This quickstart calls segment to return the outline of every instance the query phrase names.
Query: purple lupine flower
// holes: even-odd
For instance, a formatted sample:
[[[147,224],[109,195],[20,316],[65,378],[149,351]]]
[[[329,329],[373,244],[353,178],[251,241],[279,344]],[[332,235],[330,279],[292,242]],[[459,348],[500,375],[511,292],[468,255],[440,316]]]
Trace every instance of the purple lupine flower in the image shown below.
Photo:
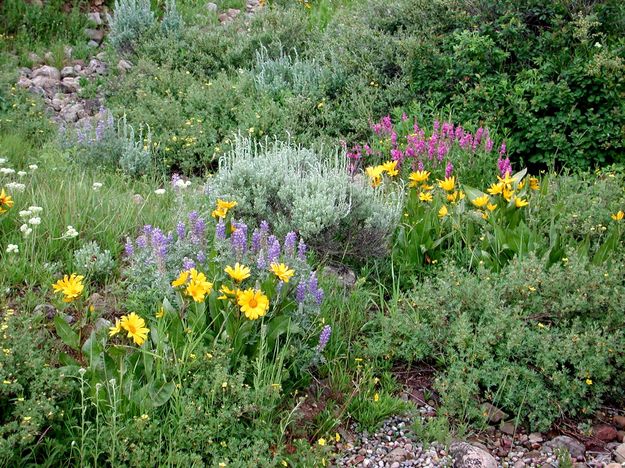
[[[314,271],[310,277],[308,284],[308,289],[310,293],[315,299],[316,303],[319,304],[323,301],[324,293],[323,289],[318,286],[318,281]]]
[[[147,237],[144,235],[139,235],[141,236],[137,237],[136,242],[137,246],[141,249],[145,249],[147,247],[148,243]]]
[[[280,244],[277,238],[272,234],[268,239],[268,249],[267,254],[268,258],[268,262],[271,266],[271,264],[277,262],[278,258],[279,258],[281,249],[280,248]]]
[[[307,282],[302,280],[303,281],[300,281],[296,288],[295,297],[296,297],[296,301],[300,304],[304,302],[306,297],[307,287]]]
[[[156,255],[162,259],[164,258],[167,252],[168,242],[166,237],[159,228],[153,230],[151,238],[151,243]]]
[[[181,179],[180,175],[178,173],[174,173],[172,176],[171,181],[172,186],[175,191],[178,187],[178,184]]]
[[[257,268],[260,270],[264,270],[267,268],[267,264],[264,253],[261,251],[259,254],[257,261]]]
[[[488,137],[486,139],[485,148],[487,152],[491,152],[494,144],[493,140]]]
[[[192,226],[192,233],[191,235],[192,239],[192,243],[199,244],[204,236],[206,225],[206,223],[204,219],[198,217],[195,221]]]
[[[226,227],[225,223],[223,219],[220,219],[218,223],[216,225],[215,234],[217,239],[221,240],[225,240],[226,238]]]
[[[260,224],[260,230],[263,237],[263,238],[267,236],[269,232],[269,224],[266,220],[262,220]]]
[[[195,268],[195,263],[193,260],[186,257],[184,257],[183,260],[183,270],[189,270],[193,268]]]
[[[286,234],[284,242],[284,251],[285,255],[289,256],[293,256],[295,252],[295,247],[297,240],[297,236],[295,232],[291,231],[290,232]]]
[[[325,325],[322,330],[319,337],[319,342],[317,348],[317,352],[322,352],[327,345],[329,341],[331,336],[332,330],[330,325]]]
[[[196,210],[192,211],[188,214],[188,219],[190,224],[193,225],[195,224],[199,217],[199,214]]]
[[[261,245],[261,241],[262,235],[260,230],[255,228],[252,234],[251,245],[251,249],[253,253],[257,253],[260,251]]]
[[[151,236],[153,231],[153,227],[151,225],[147,224],[143,226],[143,233],[144,235],[149,237]]]
[[[307,246],[304,242],[302,238],[300,238],[298,245],[298,256],[299,260],[304,261],[306,260],[306,256]]]
[[[241,222],[239,223],[233,222],[234,231],[231,236],[231,244],[237,255],[241,256],[245,254],[247,246],[247,225]]]
[[[445,178],[447,178],[451,177],[454,168],[452,163],[449,161],[446,166],[445,173]]]
[[[96,128],[96,141],[100,141],[104,138],[105,122],[99,118],[98,117],[98,122]]]
[[[179,239],[182,240],[185,238],[186,231],[186,227],[185,223],[181,221],[177,224],[176,231]]]
[[[206,253],[205,255],[204,251],[199,251],[197,254],[196,258],[198,263],[202,264],[205,263],[206,259]]]
[[[134,247],[132,241],[131,242],[130,238],[127,238],[124,248],[125,254],[127,257],[131,257],[134,253]]]

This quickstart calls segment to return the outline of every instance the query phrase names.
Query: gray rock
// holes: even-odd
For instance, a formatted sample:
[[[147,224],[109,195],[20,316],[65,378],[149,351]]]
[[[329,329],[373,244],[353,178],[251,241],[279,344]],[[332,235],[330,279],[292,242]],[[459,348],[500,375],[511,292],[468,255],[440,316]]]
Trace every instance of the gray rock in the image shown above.
[[[412,457],[404,448],[398,447],[392,450],[385,456],[384,460],[389,463],[398,462],[402,462]]]
[[[496,459],[491,454],[484,450],[473,446],[464,442],[454,442],[450,448],[450,452],[454,460],[454,467],[459,468],[497,468],[498,466]]]
[[[549,451],[554,451],[557,449],[564,449],[568,450],[572,458],[575,459],[579,457],[583,457],[585,453],[585,448],[583,444],[576,440],[568,436],[558,436],[544,444],[541,450],[544,452]]]
[[[56,98],[53,98],[51,102],[51,106],[56,112],[60,111],[64,104],[64,101],[60,99]]]
[[[56,308],[53,305],[45,303],[43,304],[39,304],[34,308],[33,313],[36,315],[41,314],[48,319],[53,319],[57,312]]]
[[[105,61],[106,57],[106,52],[103,51],[96,54],[95,58],[101,61]]]
[[[98,48],[99,46],[98,42],[91,40],[90,40],[87,45],[90,48]]]
[[[70,123],[74,123],[80,118],[84,116],[84,109],[82,103],[77,103],[72,105],[64,107],[60,112],[60,116],[65,122]]]
[[[94,326],[96,333],[101,330],[110,328],[113,324],[108,320],[105,319],[101,317],[99,317],[95,322]]]
[[[46,92],[55,91],[59,86],[60,82],[57,80],[43,76],[37,76],[32,79],[33,86],[43,89]]]
[[[498,423],[503,420],[505,420],[508,416],[507,414],[493,405],[489,403],[485,403],[481,405],[482,414],[487,418],[489,423],[494,423],[494,424]]]
[[[32,74],[32,78],[41,77],[49,78],[58,81],[61,77],[60,71],[56,68],[48,65],[44,65],[34,70]]]
[[[61,84],[61,88],[64,92],[69,94],[78,92],[80,88],[79,79],[74,77],[67,77],[62,80]]]
[[[619,463],[608,463],[605,468],[622,468],[622,465]]]
[[[18,80],[17,85],[17,86],[28,89],[29,88],[33,85],[33,82],[29,79],[23,76]]]
[[[208,11],[216,13],[218,9],[218,8],[216,4],[212,2],[208,2],[206,5],[206,8]]]
[[[532,443],[538,443],[543,442],[544,438],[543,440],[542,434],[538,433],[530,433],[529,436],[528,440]]]
[[[625,463],[625,443],[621,443],[614,451],[614,458],[616,462],[621,463]]]
[[[337,267],[329,265],[325,267],[323,271],[325,275],[330,276],[336,278],[341,285],[347,288],[351,288],[355,285],[356,279],[355,273],[350,269],[346,267],[342,266]]]
[[[133,65],[128,61],[122,59],[118,62],[117,67],[117,69],[122,73],[124,73],[130,70],[132,70],[131,69]]]
[[[33,71],[29,68],[25,67],[20,67],[19,70],[19,72],[21,76],[30,77],[32,72]]]
[[[103,30],[88,28],[84,30],[86,37],[93,41],[97,42],[98,44],[102,42],[105,34]]]
[[[510,435],[514,435],[516,430],[515,426],[513,422],[507,421],[509,422],[502,422],[500,426],[500,431],[505,434]]]
[[[87,14],[88,19],[93,23],[98,26],[102,26],[103,22],[102,18],[99,12],[91,12]]]
[[[34,52],[30,52],[28,55],[28,59],[34,64],[38,64],[42,63],[42,59],[35,53]]]
[[[68,66],[66,67],[64,67],[61,71],[61,78],[71,77],[75,77],[76,76],[76,72],[74,69],[74,67]]]
[[[95,74],[103,75],[107,73],[107,68],[106,64],[102,61],[98,59],[91,59],[87,68],[87,73],[97,73]]]

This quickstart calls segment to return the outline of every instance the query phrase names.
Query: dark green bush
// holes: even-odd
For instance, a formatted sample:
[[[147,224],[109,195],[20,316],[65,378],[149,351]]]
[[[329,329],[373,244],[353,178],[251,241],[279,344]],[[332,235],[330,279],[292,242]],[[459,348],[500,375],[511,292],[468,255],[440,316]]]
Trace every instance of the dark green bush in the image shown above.
[[[613,264],[593,265],[585,258],[570,254],[568,260],[546,269],[543,260],[533,256],[511,262],[499,275],[483,270],[473,274],[448,264],[405,297],[400,309],[378,319],[378,330],[367,344],[371,355],[410,362],[426,360],[436,364],[440,371],[436,386],[443,399],[443,411],[455,417],[480,420],[479,399],[490,401],[529,424],[532,429],[545,430],[559,417],[587,414],[610,398],[617,401],[623,398],[624,366],[619,357],[625,348],[625,338],[621,299],[625,289],[622,277],[623,256]]]

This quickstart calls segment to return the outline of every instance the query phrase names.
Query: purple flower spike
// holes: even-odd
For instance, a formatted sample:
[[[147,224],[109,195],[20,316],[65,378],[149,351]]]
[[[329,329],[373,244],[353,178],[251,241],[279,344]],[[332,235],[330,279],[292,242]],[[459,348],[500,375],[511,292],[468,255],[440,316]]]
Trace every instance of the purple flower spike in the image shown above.
[[[206,255],[203,251],[199,251],[196,257],[198,263],[202,264],[205,263],[206,259]]]
[[[298,245],[298,256],[299,260],[304,261],[306,260],[306,256],[307,246],[304,242],[303,239],[300,238]]]
[[[193,260],[186,257],[183,260],[183,270],[190,270],[190,269],[195,267],[195,263]]]
[[[179,239],[182,240],[185,238],[186,230],[186,226],[184,222],[180,222],[177,224],[176,231]]]
[[[257,268],[260,270],[265,270],[267,267],[267,263],[263,252],[261,251],[258,257],[257,262]]]
[[[307,287],[307,282],[305,281],[300,281],[300,282],[296,288],[296,294],[295,292],[296,301],[300,304],[304,302],[306,297]]]
[[[251,245],[251,249],[253,253],[257,253],[260,251],[261,245],[262,234],[260,230],[255,228],[252,234]]]
[[[327,345],[329,341],[331,336],[332,330],[330,325],[325,325],[322,330],[320,334],[319,341],[317,348],[317,352],[322,352]]]
[[[232,224],[235,229],[231,236],[231,243],[233,248],[237,255],[241,256],[245,254],[247,246],[247,225],[243,223],[236,223],[236,222]]]
[[[285,237],[284,244],[284,249],[285,255],[289,256],[293,256],[295,252],[295,247],[297,239],[297,236],[295,232],[291,231],[291,232],[287,233]]]
[[[225,240],[226,238],[226,227],[225,222],[221,219],[220,219],[216,226],[215,234],[217,239],[221,240]]]
[[[141,249],[145,249],[147,247],[148,243],[147,239],[145,235],[140,235],[136,240],[136,242],[137,246]]]
[[[318,285],[318,280],[314,272],[312,272],[308,284],[308,289],[310,293],[315,299],[316,302],[319,306],[322,302],[324,297],[324,291]]]
[[[277,238],[272,234],[268,239],[268,253],[267,251],[268,259],[269,264],[275,263],[278,259],[280,255],[281,247],[280,249],[280,244]]]
[[[453,172],[453,165],[450,160],[446,166],[445,173],[445,177],[447,178],[451,177],[451,176]]]
[[[134,253],[134,247],[130,238],[127,238],[127,240],[124,247],[125,254],[127,257],[131,257]]]

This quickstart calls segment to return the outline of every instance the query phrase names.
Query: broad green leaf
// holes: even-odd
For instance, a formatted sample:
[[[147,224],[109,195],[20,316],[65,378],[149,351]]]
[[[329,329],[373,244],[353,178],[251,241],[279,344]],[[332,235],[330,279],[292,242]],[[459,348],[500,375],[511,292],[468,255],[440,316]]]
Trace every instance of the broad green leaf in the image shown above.
[[[55,328],[57,333],[59,337],[66,345],[75,350],[78,350],[80,346],[80,340],[79,336],[64,319],[60,315],[56,315],[54,319]]]
[[[155,407],[161,406],[167,402],[171,397],[175,389],[175,383],[172,381],[164,383],[158,384],[155,382],[149,385],[148,389],[152,404]]]

